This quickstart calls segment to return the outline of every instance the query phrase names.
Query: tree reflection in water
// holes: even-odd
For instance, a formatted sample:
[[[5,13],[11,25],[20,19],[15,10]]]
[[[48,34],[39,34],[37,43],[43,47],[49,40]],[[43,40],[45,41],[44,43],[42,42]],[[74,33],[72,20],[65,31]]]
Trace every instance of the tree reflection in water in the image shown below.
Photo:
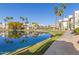
[[[29,41],[27,39],[30,37],[35,38],[44,33],[36,32],[31,32],[19,31],[7,31],[9,32],[4,32],[5,36],[4,34],[5,38],[4,41],[8,44],[12,44],[14,42],[13,39],[15,40],[20,38],[22,39],[18,40],[19,42],[20,43],[22,44]],[[6,33],[7,33],[7,34],[6,35]],[[22,37],[23,38],[21,38],[21,37]]]
[[[13,42],[13,41],[6,38],[5,37],[5,42],[8,44],[12,44]]]

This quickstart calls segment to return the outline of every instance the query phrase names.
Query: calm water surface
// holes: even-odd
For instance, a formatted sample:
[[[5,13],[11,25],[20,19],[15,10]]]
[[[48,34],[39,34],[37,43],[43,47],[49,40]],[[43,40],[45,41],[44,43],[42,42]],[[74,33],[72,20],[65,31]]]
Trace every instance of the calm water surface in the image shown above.
[[[0,32],[0,54],[4,54],[8,52],[12,52],[17,50],[18,49],[29,46],[33,45],[44,40],[46,40],[46,39],[51,37],[51,34],[46,33],[48,34],[42,33],[35,33],[29,32],[31,33],[25,32],[23,32],[19,31],[21,32],[14,31],[12,32]]]

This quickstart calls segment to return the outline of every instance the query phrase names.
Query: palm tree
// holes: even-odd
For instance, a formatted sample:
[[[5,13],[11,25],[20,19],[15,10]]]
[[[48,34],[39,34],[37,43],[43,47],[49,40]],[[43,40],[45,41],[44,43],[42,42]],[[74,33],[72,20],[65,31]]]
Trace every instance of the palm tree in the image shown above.
[[[8,16],[4,18],[6,19],[4,20],[12,20],[14,18],[10,16]]]
[[[75,12],[73,12],[73,30],[75,30]]]
[[[62,18],[63,21],[64,11],[66,8],[66,4],[62,4],[62,7],[60,11]]]
[[[56,15],[56,22],[55,27],[57,24],[57,20],[58,22],[57,16],[61,16],[61,10],[58,9],[58,6],[55,6],[54,8],[54,12]]]
[[[64,11],[66,8],[66,4],[62,4],[62,7],[60,11],[59,11],[61,15],[59,16],[62,16],[62,22],[63,20],[64,15]],[[61,25],[61,27],[62,27],[62,26]]]
[[[5,20],[5,29],[6,27],[6,21],[8,20],[12,20],[14,18],[10,16],[6,16],[8,17],[5,17],[4,22]]]
[[[66,5],[64,4],[62,4],[62,8],[60,9],[58,9],[58,6],[55,6],[54,8],[54,12],[56,15],[56,22],[55,27],[57,23],[57,16],[62,16],[62,20],[63,22],[64,11],[66,7]]]
[[[5,23],[5,25],[4,30],[6,27],[6,21],[8,20],[4,19]]]
[[[69,20],[69,28],[71,31],[71,17]]]
[[[20,18],[23,22],[24,23],[26,24],[24,25],[28,24],[28,18],[26,17],[20,16]]]
[[[28,18],[26,17],[20,16],[20,20],[21,18],[23,22],[24,20],[26,25],[27,22],[28,24]]]
[[[10,16],[8,16],[7,15],[6,19],[10,20],[14,18]]]
[[[57,21],[58,11],[58,6],[55,6],[54,8],[54,12],[56,16],[56,21],[55,26],[57,25]],[[55,28],[55,29],[56,29],[57,28]]]

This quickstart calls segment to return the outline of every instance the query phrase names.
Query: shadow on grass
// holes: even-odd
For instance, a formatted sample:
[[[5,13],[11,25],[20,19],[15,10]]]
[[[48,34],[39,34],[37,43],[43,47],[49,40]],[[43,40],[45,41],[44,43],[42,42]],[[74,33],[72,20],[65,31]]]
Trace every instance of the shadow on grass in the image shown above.
[[[54,41],[50,41],[46,43],[36,50],[33,54],[34,55],[43,55],[45,52],[50,46]]]
[[[57,34],[54,36],[61,36],[63,34]]]
[[[19,55],[43,55],[45,52],[50,46],[54,41],[51,41],[50,39],[50,41],[46,43],[40,47],[33,53],[28,50],[18,54]]]

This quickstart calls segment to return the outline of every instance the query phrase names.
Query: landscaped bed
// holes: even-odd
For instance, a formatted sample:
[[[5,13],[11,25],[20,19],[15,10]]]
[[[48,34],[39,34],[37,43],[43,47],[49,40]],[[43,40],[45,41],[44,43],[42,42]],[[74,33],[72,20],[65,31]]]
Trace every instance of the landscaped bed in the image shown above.
[[[79,35],[79,28],[76,28],[74,31],[75,34]]]

